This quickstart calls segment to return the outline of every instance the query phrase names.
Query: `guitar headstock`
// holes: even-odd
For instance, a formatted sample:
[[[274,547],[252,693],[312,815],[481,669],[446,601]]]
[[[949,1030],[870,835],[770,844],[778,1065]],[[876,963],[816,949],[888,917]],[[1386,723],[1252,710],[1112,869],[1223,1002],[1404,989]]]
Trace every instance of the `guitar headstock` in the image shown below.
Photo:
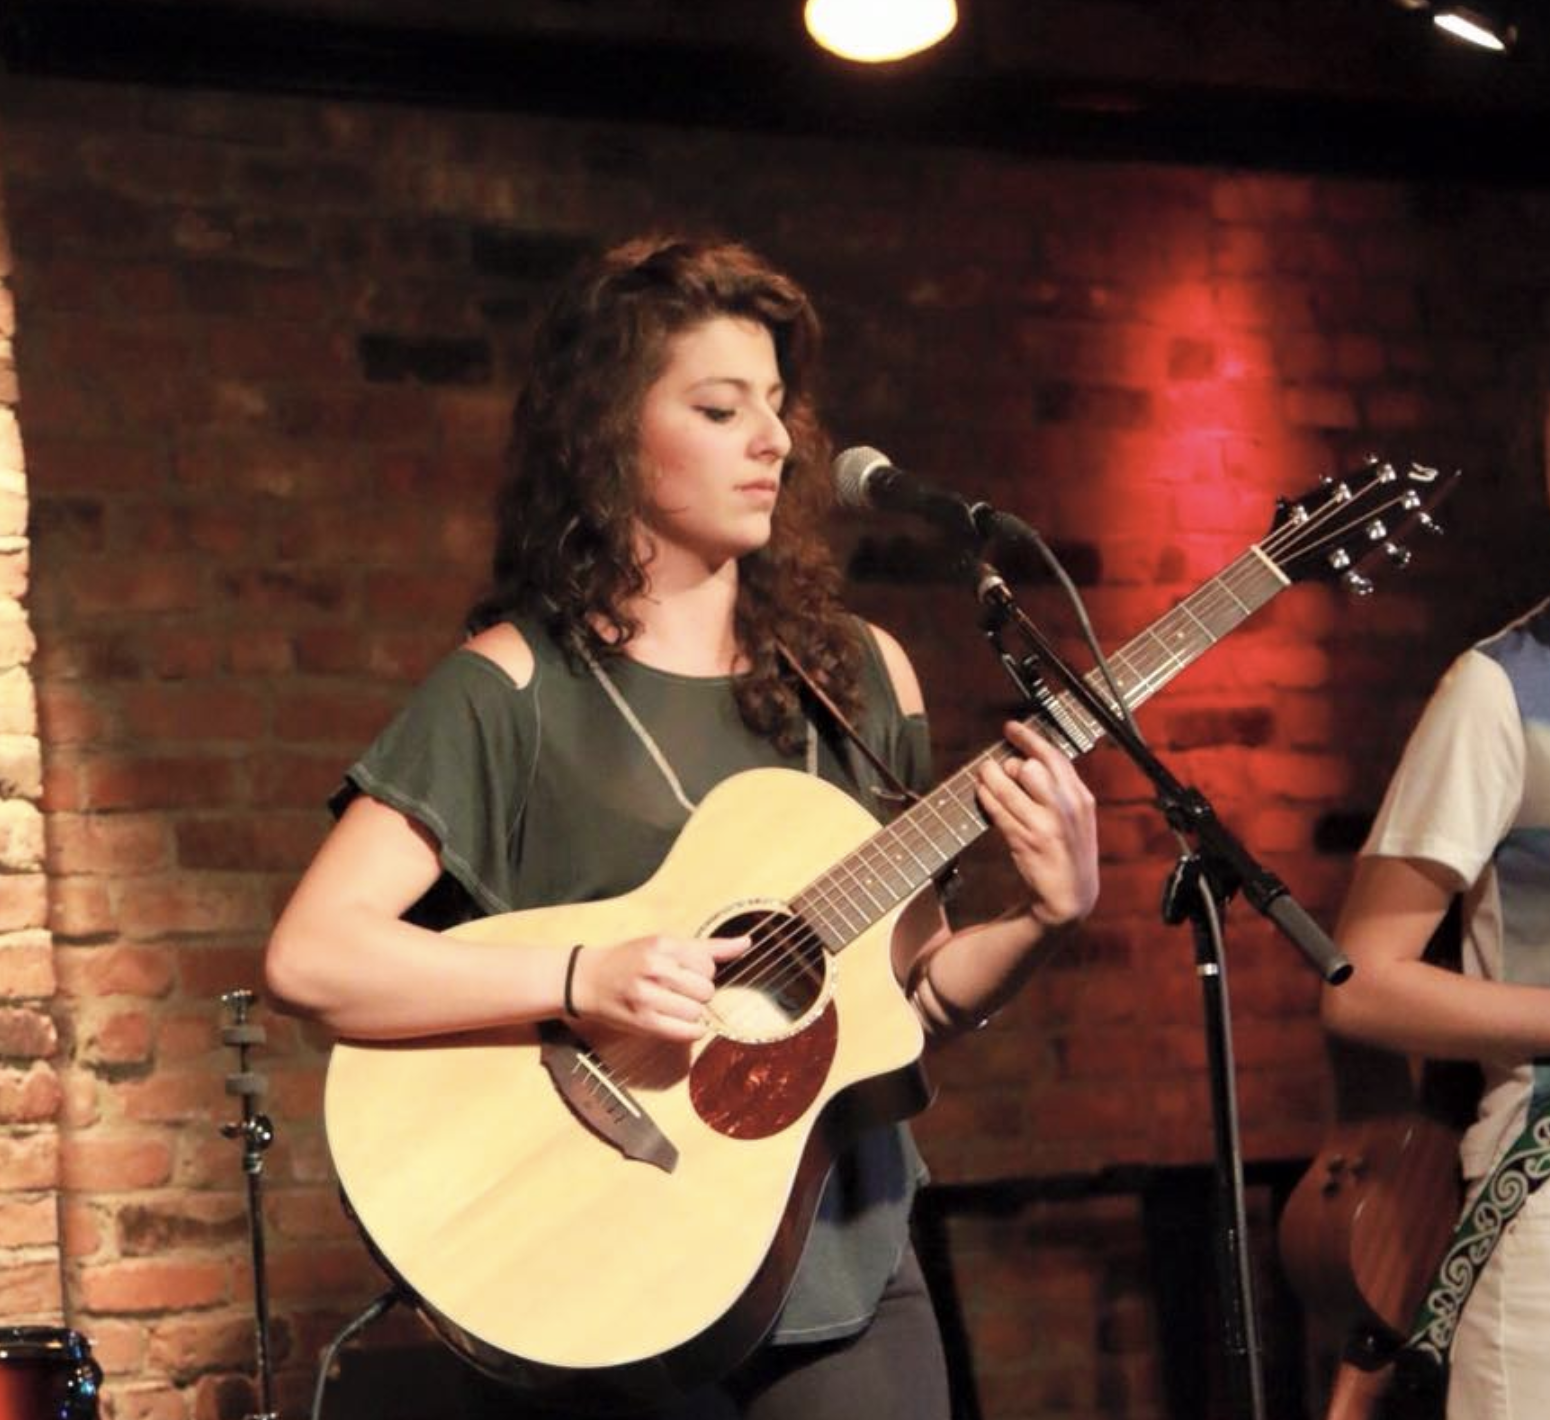
[[[1404,567],[1412,555],[1399,539],[1415,525],[1434,535],[1444,530],[1431,514],[1462,478],[1462,471],[1442,475],[1437,469],[1411,462],[1403,471],[1373,457],[1358,470],[1339,479],[1327,479],[1300,499],[1279,501],[1271,530],[1258,547],[1289,580],[1333,579],[1355,595],[1366,596],[1373,590],[1372,574],[1387,567]]]

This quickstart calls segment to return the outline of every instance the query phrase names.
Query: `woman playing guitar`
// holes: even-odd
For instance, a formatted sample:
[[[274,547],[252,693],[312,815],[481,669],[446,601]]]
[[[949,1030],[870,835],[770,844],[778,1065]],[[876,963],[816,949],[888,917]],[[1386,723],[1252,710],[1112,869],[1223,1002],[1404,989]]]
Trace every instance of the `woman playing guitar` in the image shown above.
[[[560,293],[538,327],[529,379],[515,407],[508,480],[501,494],[491,587],[470,615],[468,642],[442,665],[350,772],[334,805],[340,816],[277,924],[267,954],[268,985],[280,1000],[353,1040],[411,1042],[564,1022],[567,1068],[591,1081],[587,1041],[605,1034],[689,1049],[706,1034],[720,971],[755,951],[746,932],[691,934],[650,920],[609,940],[474,942],[438,931],[484,915],[621,896],[653,876],[696,806],[727,776],[769,765],[822,778],[882,818],[895,795],[867,772],[791,671],[799,663],[900,781],[923,788],[928,762],[921,688],[899,643],[842,611],[821,527],[829,500],[828,456],[811,397],[818,324],[804,292],[741,246],[637,240],[593,262]],[[865,1129],[832,1168],[810,1240],[771,1336],[720,1385],[674,1412],[819,1419],[867,1414],[944,1419],[948,1408],[942,1352],[905,1229],[920,1165],[902,1125]],[[1023,726],[1008,727],[1011,755],[988,757],[979,771],[978,797],[1024,886],[1023,901],[996,921],[951,931],[930,890],[909,902],[893,935],[891,971],[920,1028],[941,1037],[980,1022],[1016,990],[1041,954],[1091,910],[1098,889],[1093,802],[1065,757]],[[549,1191],[556,1227],[581,1180]],[[618,1090],[598,1107],[622,1116],[634,1107]],[[799,838],[817,825],[778,823],[774,838]],[[642,1313],[672,1308],[672,1296],[641,1296]],[[417,1178],[409,1156],[385,1165]],[[632,1164],[649,1186],[654,1166]]]

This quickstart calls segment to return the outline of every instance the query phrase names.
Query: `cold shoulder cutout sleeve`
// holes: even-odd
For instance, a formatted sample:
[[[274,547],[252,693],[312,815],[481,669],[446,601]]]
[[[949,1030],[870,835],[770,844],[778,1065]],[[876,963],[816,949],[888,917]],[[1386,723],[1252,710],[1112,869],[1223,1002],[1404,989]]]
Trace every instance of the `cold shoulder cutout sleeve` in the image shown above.
[[[510,911],[513,905],[511,838],[520,829],[535,766],[539,738],[535,694],[538,670],[527,685],[519,688],[503,668],[477,652],[460,649],[435,668],[387,728],[350,769],[329,805],[337,815],[361,792],[411,817],[435,837],[444,874],[465,893],[469,903],[460,911],[453,905],[458,895],[441,882],[407,916],[440,928],[467,917]]]

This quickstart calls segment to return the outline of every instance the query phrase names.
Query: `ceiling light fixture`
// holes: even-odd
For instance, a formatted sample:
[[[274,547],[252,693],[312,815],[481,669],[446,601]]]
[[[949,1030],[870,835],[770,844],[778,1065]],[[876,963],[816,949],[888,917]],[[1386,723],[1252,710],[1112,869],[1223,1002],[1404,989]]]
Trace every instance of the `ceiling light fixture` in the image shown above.
[[[1432,18],[1434,26],[1460,41],[1498,53],[1507,52],[1516,41],[1517,33],[1515,27],[1481,9],[1449,4],[1440,4],[1433,9]]]
[[[952,31],[958,21],[956,0],[805,0],[804,19],[808,31],[819,45],[840,57],[864,63],[885,63],[900,60],[936,45]]]

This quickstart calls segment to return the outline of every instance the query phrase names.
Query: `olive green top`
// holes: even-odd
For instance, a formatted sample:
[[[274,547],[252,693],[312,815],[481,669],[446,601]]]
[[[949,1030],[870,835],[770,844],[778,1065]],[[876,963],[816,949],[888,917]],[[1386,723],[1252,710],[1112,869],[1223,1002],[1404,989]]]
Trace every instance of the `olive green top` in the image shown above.
[[[355,765],[330,803],[337,813],[360,791],[397,809],[427,828],[438,842],[443,876],[405,917],[439,930],[474,917],[538,906],[617,897],[652,877],[687,820],[688,811],[626,717],[590,670],[576,670],[541,628],[520,622],[536,661],[533,676],[521,688],[488,657],[463,649],[443,660]],[[834,1339],[864,1328],[906,1244],[909,1207],[923,1168],[904,1126],[887,1126],[864,1135],[832,1171],[790,1295],[772,1338],[777,1341]],[[741,722],[729,677],[682,677],[615,656],[605,672],[694,803],[727,776],[756,767],[806,768],[804,753],[789,758]],[[863,632],[862,712],[855,727],[901,781],[917,792],[929,786],[929,743],[924,717],[903,714],[874,639]],[[815,712],[818,775],[849,793],[883,822],[899,807],[872,767],[821,710]]]

